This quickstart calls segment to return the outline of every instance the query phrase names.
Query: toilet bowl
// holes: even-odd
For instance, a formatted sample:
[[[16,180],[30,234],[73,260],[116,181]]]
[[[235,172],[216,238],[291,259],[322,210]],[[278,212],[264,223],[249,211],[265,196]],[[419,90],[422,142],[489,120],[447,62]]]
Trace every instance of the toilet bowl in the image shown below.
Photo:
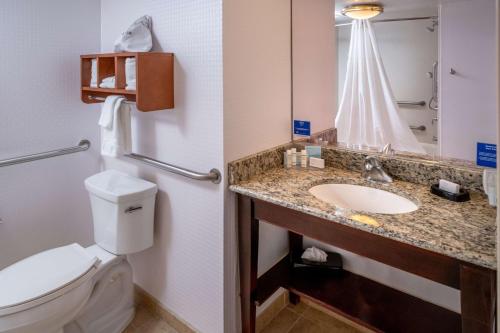
[[[86,187],[90,194],[96,244],[85,248],[76,243],[44,251],[22,260],[0,271],[0,333],[119,333],[125,329],[134,316],[132,270],[124,254],[139,252],[153,245],[153,229],[154,201],[157,188],[155,184],[113,170],[109,170],[88,178],[85,182]]]

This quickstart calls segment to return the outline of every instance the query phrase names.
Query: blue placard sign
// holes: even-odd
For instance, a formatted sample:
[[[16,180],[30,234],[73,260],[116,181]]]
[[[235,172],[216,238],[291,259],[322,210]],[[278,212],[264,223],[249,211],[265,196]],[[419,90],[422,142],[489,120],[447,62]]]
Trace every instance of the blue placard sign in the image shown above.
[[[308,121],[294,120],[294,133],[295,135],[306,136],[310,136],[311,134],[311,126],[310,121]]]
[[[482,166],[494,168],[496,168],[496,144],[480,143],[479,141],[477,144],[477,165]]]

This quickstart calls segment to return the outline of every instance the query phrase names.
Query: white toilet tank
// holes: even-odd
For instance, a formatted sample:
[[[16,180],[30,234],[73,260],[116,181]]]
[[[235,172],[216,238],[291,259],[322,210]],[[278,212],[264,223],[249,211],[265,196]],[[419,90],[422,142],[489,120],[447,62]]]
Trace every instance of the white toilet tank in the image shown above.
[[[109,252],[118,255],[134,253],[147,249],[153,245],[153,234],[155,199],[157,191],[157,185],[153,183],[137,178],[115,170],[108,170],[92,176],[85,180],[85,187],[89,191],[94,225],[94,234],[95,242],[101,247]]]

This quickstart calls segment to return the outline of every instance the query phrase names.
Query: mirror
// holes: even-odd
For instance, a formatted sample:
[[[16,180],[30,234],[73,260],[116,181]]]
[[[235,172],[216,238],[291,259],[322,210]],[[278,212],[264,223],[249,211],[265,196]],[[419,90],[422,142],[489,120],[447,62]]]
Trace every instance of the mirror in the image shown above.
[[[496,25],[495,0],[410,1],[406,0],[371,1],[383,9],[383,13],[368,20],[354,20],[342,14],[342,10],[360,3],[352,0],[331,1],[327,0],[293,0],[292,20],[293,90],[293,119],[311,121],[312,134],[327,131],[329,126],[336,129],[338,145],[356,149],[380,151],[388,144],[399,153],[424,154],[426,158],[452,158],[475,161],[478,143],[496,143]],[[329,39],[334,47],[327,46]],[[326,98],[333,91],[334,97]]]

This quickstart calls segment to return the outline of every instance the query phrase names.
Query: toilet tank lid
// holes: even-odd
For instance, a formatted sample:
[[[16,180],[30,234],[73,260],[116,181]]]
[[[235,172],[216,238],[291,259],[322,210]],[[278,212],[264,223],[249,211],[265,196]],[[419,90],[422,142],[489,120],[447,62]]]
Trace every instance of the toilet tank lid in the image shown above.
[[[0,314],[8,310],[8,308],[21,306],[26,303],[31,303],[40,299],[49,299],[51,294],[59,294],[55,292],[63,289],[70,290],[72,285],[79,281],[85,276],[88,278],[92,276],[96,270],[99,260],[88,252],[78,244],[74,243],[66,246],[50,249],[28,257],[9,266],[0,271]]]
[[[85,185],[88,191],[102,198],[112,202],[128,202],[142,199],[156,194],[157,190],[157,185],[148,181],[135,177],[129,175],[125,173],[114,170],[107,170],[90,177],[85,180]]]

